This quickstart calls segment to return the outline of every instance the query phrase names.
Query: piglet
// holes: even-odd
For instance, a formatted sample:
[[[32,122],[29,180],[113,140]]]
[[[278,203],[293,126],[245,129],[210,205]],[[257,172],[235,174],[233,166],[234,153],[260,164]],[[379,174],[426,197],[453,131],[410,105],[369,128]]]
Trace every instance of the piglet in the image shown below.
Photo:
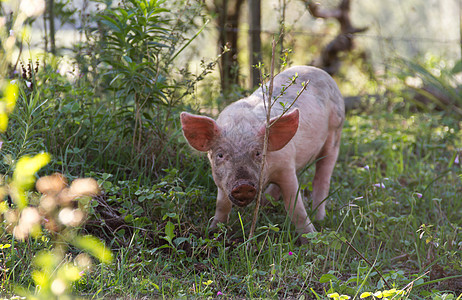
[[[271,111],[271,119],[265,168],[262,175],[264,184],[267,188],[265,192],[277,200],[282,196],[285,208],[298,233],[306,233],[316,231],[308,216],[300,194],[297,173],[309,163],[316,161],[315,175],[312,184],[312,207],[316,212],[316,220],[322,220],[325,216],[325,200],[329,193],[330,180],[339,152],[341,133],[345,115],[343,98],[334,80],[325,72],[317,68],[305,66],[295,66],[275,76],[274,83],[273,99],[277,99]],[[208,117],[190,114],[184,111],[181,115],[183,134],[191,146],[201,152],[207,152],[211,164],[213,177],[218,189],[215,215],[211,225],[214,228],[218,222],[227,222],[233,204],[244,208],[257,197],[264,138],[266,119],[263,92],[267,93],[268,86],[258,89],[251,95],[228,106],[221,112],[216,121]],[[304,91],[302,86],[308,81],[308,85]],[[298,93],[303,90],[302,93],[294,103]],[[290,110],[286,109],[293,103]]]

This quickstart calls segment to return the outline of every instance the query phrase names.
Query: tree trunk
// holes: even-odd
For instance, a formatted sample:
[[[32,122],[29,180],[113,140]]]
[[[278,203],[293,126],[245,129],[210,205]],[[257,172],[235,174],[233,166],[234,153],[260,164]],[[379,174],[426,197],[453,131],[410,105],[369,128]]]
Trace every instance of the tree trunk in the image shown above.
[[[220,63],[220,73],[221,89],[223,94],[226,95],[230,92],[232,85],[238,84],[239,67],[237,59],[237,46],[239,23],[239,19],[242,5],[245,0],[214,0],[212,5],[207,7],[210,12],[217,15],[216,19],[218,32],[219,32],[218,45],[220,53],[227,49],[229,50],[222,55]]]
[[[459,26],[460,42],[461,57],[460,59],[462,63],[462,3],[460,0],[459,3]]]
[[[48,25],[47,18],[48,12],[47,14],[48,9],[46,9],[46,11],[43,15],[44,33],[44,46],[45,54],[48,53]],[[47,5],[48,7],[48,4]]]
[[[249,50],[250,72],[250,83],[252,88],[258,86],[260,82],[260,70],[254,67],[256,65],[261,61],[261,34],[260,36],[261,28],[261,0],[248,0],[249,16]]]
[[[320,4],[310,0],[302,0],[306,5],[312,16],[318,18],[336,18],[340,25],[340,32],[335,39],[330,42],[322,51],[321,56],[314,64],[332,75],[338,72],[341,64],[340,55],[341,52],[349,52],[353,50],[354,46],[353,42],[354,34],[366,31],[368,27],[361,28],[357,28],[352,25],[350,18],[350,0],[342,0],[338,7],[334,9],[324,9],[320,7]]]
[[[48,17],[49,27],[50,43],[51,53],[56,56],[56,52],[55,33],[54,14],[54,0],[48,0],[47,3]]]

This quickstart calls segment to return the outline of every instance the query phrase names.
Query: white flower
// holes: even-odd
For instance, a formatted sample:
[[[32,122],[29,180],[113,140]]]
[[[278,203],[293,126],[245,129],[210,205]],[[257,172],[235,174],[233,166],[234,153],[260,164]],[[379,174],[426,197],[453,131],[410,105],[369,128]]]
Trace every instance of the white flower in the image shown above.
[[[385,185],[382,183],[377,183],[372,186],[383,188],[385,188]]]

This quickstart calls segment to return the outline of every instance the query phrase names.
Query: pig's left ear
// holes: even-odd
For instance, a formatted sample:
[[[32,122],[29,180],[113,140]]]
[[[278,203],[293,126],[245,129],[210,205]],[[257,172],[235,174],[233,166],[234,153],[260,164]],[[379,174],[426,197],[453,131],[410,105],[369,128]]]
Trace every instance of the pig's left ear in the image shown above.
[[[297,131],[299,123],[299,110],[295,108],[292,112],[285,114],[281,117],[276,117],[270,120],[270,124],[271,124],[269,132],[268,143],[268,151],[276,151],[282,149],[293,137]],[[264,136],[265,131],[265,127],[263,126],[259,133]]]
[[[217,124],[214,120],[208,117],[195,115],[184,112],[182,112],[180,116],[183,132],[185,137],[190,145],[197,150],[204,152],[209,150],[220,133],[220,129]]]

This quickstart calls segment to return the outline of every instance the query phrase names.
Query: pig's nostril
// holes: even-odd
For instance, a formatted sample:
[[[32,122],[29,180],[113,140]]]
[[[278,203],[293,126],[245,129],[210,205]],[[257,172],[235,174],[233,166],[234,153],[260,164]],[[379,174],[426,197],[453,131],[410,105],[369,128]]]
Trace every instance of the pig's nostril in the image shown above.
[[[244,201],[246,202],[249,200],[253,200],[256,194],[256,190],[252,185],[246,184],[241,184],[232,190],[231,195],[236,199],[240,201]]]

